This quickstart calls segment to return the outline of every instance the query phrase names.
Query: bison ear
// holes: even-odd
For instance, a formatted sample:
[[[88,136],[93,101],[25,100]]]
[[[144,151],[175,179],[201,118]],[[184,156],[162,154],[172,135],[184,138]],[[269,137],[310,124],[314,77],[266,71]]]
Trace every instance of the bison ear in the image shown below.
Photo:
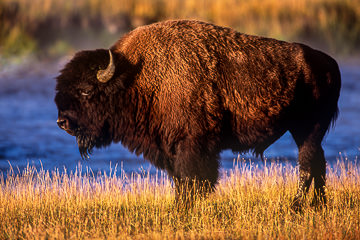
[[[108,49],[109,55],[109,63],[106,69],[100,70],[97,73],[97,78],[99,82],[104,83],[108,82],[114,75],[115,71],[115,65],[113,60],[113,56],[110,49],[109,51]]]

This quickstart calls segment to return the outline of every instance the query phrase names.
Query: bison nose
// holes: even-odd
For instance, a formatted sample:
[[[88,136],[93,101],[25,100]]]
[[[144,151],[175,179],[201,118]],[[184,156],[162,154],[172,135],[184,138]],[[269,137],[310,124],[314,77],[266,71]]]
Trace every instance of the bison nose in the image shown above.
[[[68,130],[69,128],[69,121],[67,119],[63,118],[59,118],[57,121],[58,126],[62,129],[64,130]]]

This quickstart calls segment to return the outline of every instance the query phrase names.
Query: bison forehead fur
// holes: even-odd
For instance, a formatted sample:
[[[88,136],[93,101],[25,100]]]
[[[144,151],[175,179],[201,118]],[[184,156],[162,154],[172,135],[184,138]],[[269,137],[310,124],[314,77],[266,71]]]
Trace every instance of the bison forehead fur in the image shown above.
[[[162,22],[137,28],[124,36],[111,47],[109,52],[103,49],[80,52],[66,65],[57,79],[56,95],[55,100],[59,110],[59,126],[77,137],[82,154],[94,147],[106,146],[112,142],[120,142],[136,154],[141,154],[157,167],[167,170],[170,176],[178,179],[182,178],[208,180],[213,186],[217,181],[219,164],[218,159],[220,150],[227,149],[240,152],[251,150],[256,154],[261,155],[267,147],[289,130],[299,147],[300,179],[300,186],[295,202],[305,193],[313,178],[317,189],[322,195],[325,182],[325,160],[321,144],[323,138],[331,123],[336,117],[340,86],[340,76],[338,66],[335,60],[321,52],[299,43],[289,43],[272,39],[242,34],[231,29],[197,21],[180,20]],[[116,70],[105,82],[97,80],[97,72],[108,66],[111,57]]]

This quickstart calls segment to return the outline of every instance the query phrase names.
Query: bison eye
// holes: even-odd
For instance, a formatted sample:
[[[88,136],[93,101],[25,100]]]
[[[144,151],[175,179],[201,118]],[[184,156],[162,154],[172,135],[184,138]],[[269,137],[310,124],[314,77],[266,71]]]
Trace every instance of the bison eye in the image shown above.
[[[78,94],[81,96],[91,96],[94,90],[94,87],[85,83],[83,84],[77,88]]]
[[[79,92],[81,96],[87,96],[91,95],[91,91],[89,90],[80,90]]]

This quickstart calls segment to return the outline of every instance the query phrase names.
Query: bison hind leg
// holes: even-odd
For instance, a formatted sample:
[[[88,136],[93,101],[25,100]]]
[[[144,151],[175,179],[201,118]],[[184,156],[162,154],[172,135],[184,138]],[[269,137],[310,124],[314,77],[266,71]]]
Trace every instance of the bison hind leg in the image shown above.
[[[308,125],[304,128],[291,129],[290,131],[299,149],[299,155],[298,159],[299,163],[299,182],[298,189],[292,204],[292,208],[297,211],[301,209],[306,195],[313,180],[314,180],[314,198],[313,203],[318,206],[326,204],[325,189],[326,167],[326,162],[323,150],[321,144],[323,138],[329,126],[330,122],[326,124],[316,123],[312,125]]]

